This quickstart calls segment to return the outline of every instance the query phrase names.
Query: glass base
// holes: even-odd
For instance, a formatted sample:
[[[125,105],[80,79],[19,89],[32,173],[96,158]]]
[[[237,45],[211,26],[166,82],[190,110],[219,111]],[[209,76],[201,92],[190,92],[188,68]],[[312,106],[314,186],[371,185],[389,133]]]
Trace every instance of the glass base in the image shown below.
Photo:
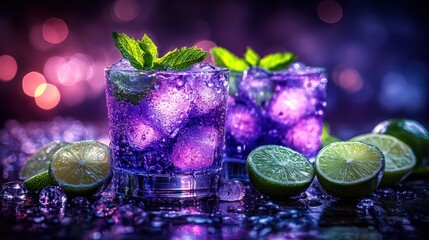
[[[246,168],[246,160],[242,159],[225,157],[224,159],[223,157],[222,170],[222,179],[223,181],[228,180],[238,180],[246,182],[250,181],[249,180]]]
[[[173,175],[167,174],[148,174],[138,173],[121,169],[113,169],[113,178],[115,189],[118,194],[140,198],[200,198],[215,195],[217,191],[220,174],[220,169],[209,172],[197,172],[193,174],[177,174]]]

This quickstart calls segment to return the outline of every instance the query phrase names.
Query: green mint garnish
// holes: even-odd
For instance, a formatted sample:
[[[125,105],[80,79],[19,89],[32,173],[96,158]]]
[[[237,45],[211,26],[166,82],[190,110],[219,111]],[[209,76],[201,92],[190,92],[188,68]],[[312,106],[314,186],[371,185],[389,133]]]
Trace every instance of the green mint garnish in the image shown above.
[[[167,53],[162,57],[158,59],[158,49],[154,42],[145,34],[141,40],[136,40],[124,34],[120,34],[113,32],[112,34],[115,44],[124,58],[128,59],[130,63],[134,68],[142,70],[183,70],[188,68],[192,65],[200,62],[204,60],[209,53],[195,47],[188,48],[184,47],[180,49],[176,49]]]
[[[247,47],[247,49],[244,55],[244,60],[251,66],[256,66],[258,65],[260,60],[260,56],[250,47]]]
[[[211,49],[211,53],[214,61],[217,66],[221,67],[225,67],[235,71],[243,71],[249,67],[245,60],[242,59],[232,53],[226,49],[221,47],[215,47]]]
[[[134,39],[129,37],[125,34],[119,34],[113,31],[112,35],[114,42],[116,46],[119,50],[124,58],[127,58],[132,66],[138,69],[144,69],[144,62],[145,64],[144,56],[146,53],[142,50],[138,41]]]
[[[157,47],[153,41],[145,34],[144,35],[139,43],[140,48],[142,49],[145,54],[143,56],[145,62],[144,67],[149,69],[152,68],[154,62],[158,57],[158,51]]]
[[[282,53],[278,53],[270,54],[262,58],[259,65],[261,67],[272,71],[276,71],[284,69],[294,61],[296,60],[296,56],[289,52],[284,52]]]
[[[184,47],[184,48],[178,49],[174,49],[174,50],[169,52],[162,57],[156,60],[156,64],[157,63],[161,65],[166,65],[170,67],[175,70],[183,70],[188,68],[194,64],[202,61],[207,57],[208,53],[202,50],[195,47],[188,48]]]
[[[255,52],[252,48],[248,47],[242,59],[232,53],[224,48],[220,47],[215,47],[210,50],[215,64],[220,67],[226,67],[234,71],[243,71],[249,67],[254,66],[258,66],[265,69],[272,71],[276,71],[284,69],[298,58],[293,54],[289,52],[283,52],[275,53],[267,55],[262,58]]]

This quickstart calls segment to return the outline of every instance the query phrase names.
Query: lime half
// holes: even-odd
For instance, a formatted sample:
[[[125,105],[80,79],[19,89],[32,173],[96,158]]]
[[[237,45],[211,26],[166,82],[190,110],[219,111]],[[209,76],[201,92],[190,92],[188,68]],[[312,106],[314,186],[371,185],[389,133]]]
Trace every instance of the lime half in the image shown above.
[[[420,123],[414,120],[410,119],[399,118],[397,119],[389,119],[384,121],[380,123],[375,126],[372,132],[375,133],[387,134],[395,137],[399,139],[408,145],[413,151],[416,157],[417,162],[415,167],[417,168],[421,166],[429,166],[429,131]]]
[[[378,186],[383,175],[384,167],[384,157],[382,153],[377,147],[360,142],[353,142],[335,142],[328,145],[318,152],[314,165],[317,178],[322,187],[325,191],[333,196],[341,198],[358,198],[366,195],[375,190]]]
[[[416,158],[411,148],[406,144],[400,140],[395,137],[389,135],[379,134],[363,134],[350,139],[350,141],[359,141],[376,146],[378,148],[382,151],[385,159],[385,167],[384,174],[381,181],[380,186],[382,187],[391,186],[403,180],[410,174],[414,167],[416,163]]]
[[[284,146],[274,145],[266,145],[255,148],[248,156],[246,165],[250,182],[255,189],[262,194],[274,198],[288,198],[304,191],[309,187],[314,177],[314,170],[312,164],[308,161],[304,155]]]
[[[92,140],[86,140],[72,143],[61,148],[52,157],[50,165],[50,173],[58,184],[63,188],[66,193],[78,195],[89,195],[95,193],[111,175],[110,158],[110,151],[109,147],[102,143]]]
[[[27,179],[23,182],[28,190],[31,192],[38,192],[42,190],[44,188],[48,186],[52,186],[57,185],[57,184],[52,176],[50,175],[48,170],[47,170],[43,172],[35,175]]]
[[[24,180],[41,173],[48,170],[50,160],[53,154],[59,149],[69,143],[66,142],[58,141],[54,141],[43,146],[30,157],[26,162],[21,170],[19,174],[19,179]]]

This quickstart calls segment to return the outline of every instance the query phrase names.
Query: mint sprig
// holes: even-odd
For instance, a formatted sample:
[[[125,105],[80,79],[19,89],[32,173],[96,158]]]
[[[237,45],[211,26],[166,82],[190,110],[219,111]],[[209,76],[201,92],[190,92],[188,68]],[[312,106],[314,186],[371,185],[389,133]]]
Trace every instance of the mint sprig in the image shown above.
[[[195,47],[188,48],[184,47],[180,49],[175,49],[167,53],[162,57],[158,59],[158,49],[155,43],[145,34],[140,41],[123,34],[119,34],[113,31],[112,35],[115,44],[124,58],[128,59],[130,63],[134,68],[142,70],[183,70],[188,68],[194,64],[203,61],[209,53]]]
[[[289,52],[280,52],[267,55],[261,58],[259,54],[254,50],[248,46],[243,58],[241,58],[235,55],[226,49],[221,47],[215,47],[211,49],[211,53],[214,62],[217,66],[222,67],[226,67],[234,71],[243,71],[249,67],[256,66],[272,71],[276,71],[284,69],[293,62],[297,60],[297,57],[293,53]]]
[[[246,61],[238,57],[226,49],[221,47],[215,47],[211,49],[211,53],[214,61],[216,65],[220,67],[224,67],[237,71],[243,71],[249,67],[249,66],[246,62]]]
[[[156,60],[156,63],[161,64],[159,65],[164,66],[166,65],[176,70],[186,69],[190,67],[192,65],[196,63],[198,63],[204,60],[208,54],[208,53],[202,50],[195,47],[188,48],[184,47],[185,48],[178,49],[174,49],[174,50],[167,53],[162,57]]]

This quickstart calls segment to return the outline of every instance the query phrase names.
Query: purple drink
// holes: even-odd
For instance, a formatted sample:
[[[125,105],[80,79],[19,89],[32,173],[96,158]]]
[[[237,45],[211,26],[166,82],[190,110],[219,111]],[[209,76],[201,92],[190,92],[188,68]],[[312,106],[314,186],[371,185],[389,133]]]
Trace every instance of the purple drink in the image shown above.
[[[238,72],[231,72],[230,95],[226,128],[227,132],[226,138],[227,146],[226,154],[228,158],[246,159],[248,154],[257,146],[269,144],[277,144],[289,147],[302,153],[309,158],[315,157],[321,145],[322,122],[326,105],[326,91],[327,77],[324,69],[305,66],[299,63],[295,63],[285,70],[272,72],[256,67],[249,68],[242,73]]]
[[[130,196],[161,197],[198,197],[210,195],[216,191],[221,165],[221,159],[224,153],[225,145],[225,127],[229,74],[229,70],[222,68],[217,68],[207,63],[197,64],[187,70],[173,71],[137,70],[129,65],[128,60],[122,60],[106,70],[106,95],[108,111],[111,143],[113,154],[112,166],[114,173],[114,181],[117,192]]]

